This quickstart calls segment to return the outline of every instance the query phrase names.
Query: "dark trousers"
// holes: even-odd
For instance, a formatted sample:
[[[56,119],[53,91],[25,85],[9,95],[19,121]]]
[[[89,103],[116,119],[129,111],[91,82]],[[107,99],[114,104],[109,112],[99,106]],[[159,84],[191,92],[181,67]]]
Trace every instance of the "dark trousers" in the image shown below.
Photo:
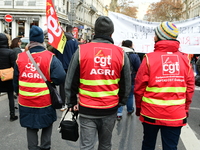
[[[38,146],[38,133],[39,129],[33,129],[27,128],[27,133],[28,149],[31,150],[42,150],[40,149],[44,150],[42,149],[46,150],[50,150],[51,143],[52,127],[54,125],[50,125],[49,127],[41,129],[42,130],[41,133],[41,137],[40,146]]]
[[[155,148],[156,141],[158,132],[160,130],[161,135],[162,143],[163,150],[177,150],[177,147],[181,131],[182,126],[180,127],[171,127],[167,126],[153,125],[145,123],[143,123],[143,134],[142,150],[154,150]]]
[[[64,106],[65,104],[65,92],[64,87],[65,83],[63,83],[59,85],[59,93],[63,102]]]
[[[103,118],[86,118],[81,116],[79,117],[80,125],[80,150],[94,150],[94,147],[96,143],[96,137],[98,137],[98,143],[99,141],[98,150],[111,150],[111,146],[112,132],[115,124],[116,118],[116,113],[111,115],[110,115]]]
[[[11,91],[7,92],[7,93],[9,101],[9,107],[10,115],[15,115],[15,109],[14,96],[13,91]]]

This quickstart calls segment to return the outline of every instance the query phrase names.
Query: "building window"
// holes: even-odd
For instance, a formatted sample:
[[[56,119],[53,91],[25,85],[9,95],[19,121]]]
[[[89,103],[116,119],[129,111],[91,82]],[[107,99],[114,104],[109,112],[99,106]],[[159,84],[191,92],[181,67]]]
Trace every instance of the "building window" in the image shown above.
[[[36,6],[36,1],[28,1],[28,6]]]
[[[18,23],[18,37],[24,37],[25,27],[25,21],[24,20],[20,20],[16,23]]]
[[[23,6],[24,5],[24,1],[16,1],[16,6]]]
[[[30,23],[30,27],[31,29],[32,25],[38,26],[39,24],[39,23],[38,19],[36,19],[31,22],[33,23]]]
[[[13,2],[9,1],[4,1],[4,5],[7,6],[11,6],[11,3]]]

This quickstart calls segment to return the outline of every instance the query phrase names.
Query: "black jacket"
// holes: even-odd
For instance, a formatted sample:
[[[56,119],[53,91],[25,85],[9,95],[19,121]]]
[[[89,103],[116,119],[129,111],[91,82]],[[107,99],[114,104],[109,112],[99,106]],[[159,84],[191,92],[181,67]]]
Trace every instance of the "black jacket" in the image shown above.
[[[7,68],[14,67],[15,62],[16,58],[15,52],[13,50],[9,49],[8,43],[8,39],[5,34],[1,33],[0,34],[0,69],[5,69]],[[2,82],[0,79],[0,92],[2,92],[13,91],[13,87],[12,80]]]

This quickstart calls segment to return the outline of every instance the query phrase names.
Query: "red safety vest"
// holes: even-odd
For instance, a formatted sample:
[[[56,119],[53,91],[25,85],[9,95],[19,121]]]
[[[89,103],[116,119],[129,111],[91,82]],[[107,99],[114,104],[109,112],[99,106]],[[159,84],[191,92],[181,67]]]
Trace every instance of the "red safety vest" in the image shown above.
[[[187,87],[186,78],[191,70],[190,61],[186,54],[178,52],[153,52],[155,53],[150,53],[146,55],[147,63],[149,70],[150,75],[149,76],[149,80],[148,85],[142,99],[141,108],[141,114],[140,119],[142,122],[146,122],[152,124],[168,126],[181,126],[186,124],[185,120],[186,116],[185,104],[186,102],[186,91]]]
[[[20,53],[16,62],[18,66],[19,72],[19,100],[18,100],[20,105],[28,107],[35,107],[39,108],[44,107],[51,105],[51,101],[48,88],[46,84],[37,71],[25,52],[21,53]],[[48,81],[52,81],[50,79],[50,66],[53,54],[50,52],[46,50],[46,51],[36,53],[32,53],[32,55],[34,59],[39,66],[45,77],[46,77]]]
[[[104,43],[90,43],[86,44],[80,45],[80,55],[79,53],[80,59],[80,76],[79,97],[80,99],[79,104],[84,107],[92,108],[97,109],[107,109],[115,107],[118,105],[119,99],[118,95],[119,87],[118,83],[120,79],[121,73],[122,68],[124,64],[124,53],[122,49],[112,44]]]

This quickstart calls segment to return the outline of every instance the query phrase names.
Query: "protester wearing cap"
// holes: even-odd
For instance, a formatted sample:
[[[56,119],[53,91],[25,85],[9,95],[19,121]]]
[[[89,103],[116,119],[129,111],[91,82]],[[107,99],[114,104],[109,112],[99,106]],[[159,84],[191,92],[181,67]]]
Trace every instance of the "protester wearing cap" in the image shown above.
[[[109,17],[101,16],[96,20],[94,29],[95,33],[94,39],[89,43],[80,45],[80,47],[75,53],[70,63],[66,78],[65,85],[65,89],[67,105],[75,111],[79,110],[80,134],[80,149],[85,150],[94,149],[96,142],[96,138],[98,138],[99,143],[98,150],[111,150],[111,143],[112,133],[115,123],[117,115],[117,110],[119,106],[125,105],[130,92],[131,86],[131,81],[129,61],[128,57],[126,56],[121,48],[113,44],[114,42],[111,36],[114,31],[114,25],[112,21]],[[80,97],[78,101],[77,95]]]
[[[26,132],[28,145],[28,150],[50,150],[51,146],[51,139],[53,123],[57,118],[56,114],[56,110],[51,106],[51,101],[49,92],[48,88],[46,84],[31,62],[29,58],[26,53],[27,52],[23,52],[18,55],[18,57],[16,61],[16,65],[14,71],[14,80],[13,78],[15,92],[19,95],[18,98],[20,118],[20,125],[26,128]],[[66,74],[64,70],[60,61],[55,57],[53,53],[46,50],[43,44],[44,40],[43,32],[41,28],[33,25],[31,29],[29,34],[30,42],[28,48],[33,58],[41,70],[48,81],[52,82],[52,84],[58,85],[64,82]],[[37,135],[40,128],[42,130],[40,136]],[[39,138],[42,140],[38,143]]]
[[[179,31],[177,27],[171,22],[162,22],[155,30],[155,41],[154,52],[146,54],[138,71],[136,76],[135,83],[135,88],[134,90],[136,106],[136,114],[139,118],[143,125],[143,135],[142,150],[154,150],[156,142],[158,131],[160,130],[162,141],[162,146],[164,150],[177,150],[177,147],[181,131],[182,126],[186,125],[189,112],[189,108],[192,101],[192,97],[194,93],[194,74],[191,67],[190,62],[188,58],[188,54],[183,53],[179,51],[179,47],[180,43],[177,39]]]

